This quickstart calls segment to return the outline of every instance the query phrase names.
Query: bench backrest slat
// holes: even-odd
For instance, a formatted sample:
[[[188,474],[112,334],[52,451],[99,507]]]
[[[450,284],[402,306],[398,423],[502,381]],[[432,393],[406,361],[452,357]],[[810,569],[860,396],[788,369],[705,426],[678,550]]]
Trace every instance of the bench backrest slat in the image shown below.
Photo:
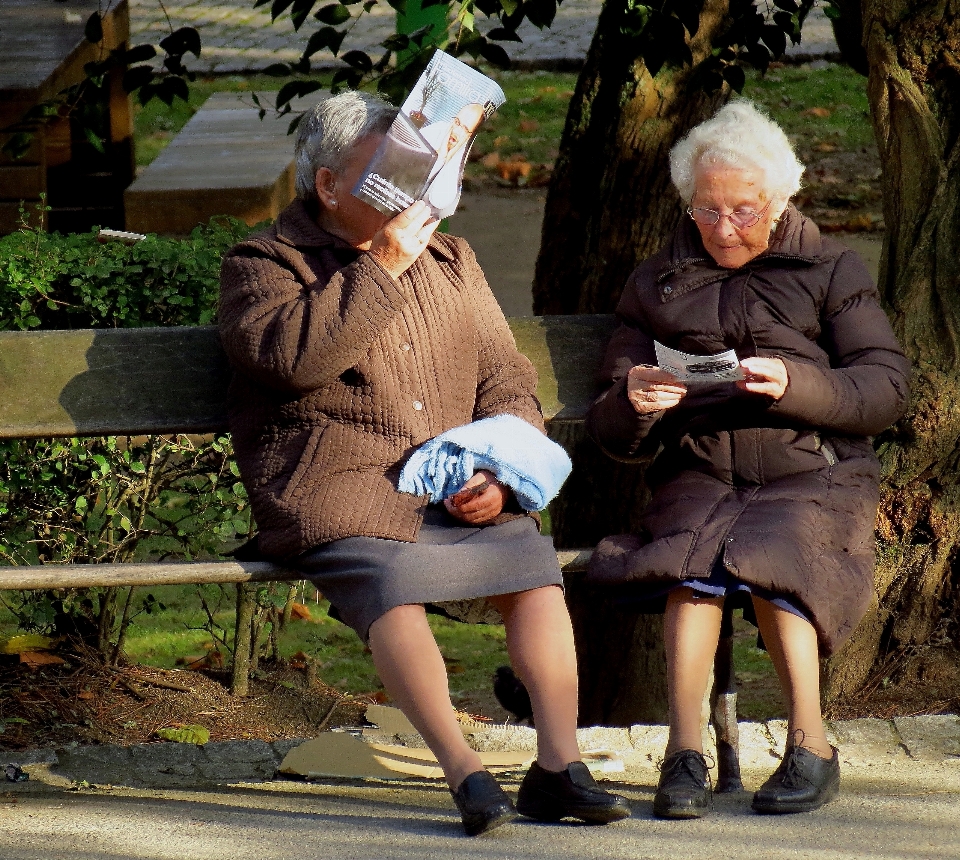
[[[216,432],[226,430],[225,398],[230,372],[215,327],[174,327],[162,328],[19,332],[0,332],[0,438],[14,438]],[[509,321],[520,349],[532,360],[539,374],[538,394],[548,421],[581,421],[596,391],[596,374],[615,322],[610,314],[519,318]]]

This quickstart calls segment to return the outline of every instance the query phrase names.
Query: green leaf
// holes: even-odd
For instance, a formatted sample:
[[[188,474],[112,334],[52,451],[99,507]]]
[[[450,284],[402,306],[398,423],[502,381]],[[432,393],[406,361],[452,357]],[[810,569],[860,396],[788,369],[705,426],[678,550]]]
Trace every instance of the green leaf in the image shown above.
[[[200,746],[206,744],[210,739],[210,734],[209,730],[202,726],[193,724],[177,728],[164,728],[157,730],[156,735],[162,739],[180,743],[194,744]]]
[[[519,6],[519,0],[500,0],[500,4],[506,16],[511,16],[515,14]]]
[[[371,72],[373,65],[372,60],[365,52],[357,50],[351,50],[340,58],[349,65],[361,72],[366,73]]]
[[[339,3],[332,3],[322,7],[314,16],[317,20],[323,23],[335,26],[343,23],[351,18],[351,13],[345,6]]]

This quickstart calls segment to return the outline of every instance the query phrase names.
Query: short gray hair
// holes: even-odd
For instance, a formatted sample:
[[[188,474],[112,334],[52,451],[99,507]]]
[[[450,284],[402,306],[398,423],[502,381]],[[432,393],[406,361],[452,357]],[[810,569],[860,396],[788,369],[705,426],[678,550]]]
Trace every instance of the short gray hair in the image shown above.
[[[736,168],[761,170],[765,176],[764,188],[779,216],[789,200],[800,188],[804,166],[798,159],[787,136],[777,124],[747,99],[737,99],[727,104],[712,117],[691,129],[670,151],[671,178],[685,205],[690,203],[696,191],[696,168],[701,165],[719,165]]]
[[[296,175],[295,186],[297,198],[306,199],[315,196],[315,175],[320,168],[326,167],[336,174],[341,174],[352,149],[359,141],[371,135],[386,133],[398,112],[397,108],[377,97],[364,92],[347,91],[322,101],[306,112],[298,127],[295,149]]]

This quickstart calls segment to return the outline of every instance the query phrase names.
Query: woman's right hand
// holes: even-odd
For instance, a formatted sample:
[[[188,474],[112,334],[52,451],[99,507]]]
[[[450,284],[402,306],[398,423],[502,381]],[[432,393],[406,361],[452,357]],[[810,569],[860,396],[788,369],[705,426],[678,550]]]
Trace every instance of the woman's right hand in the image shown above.
[[[432,214],[431,207],[422,201],[417,201],[405,210],[386,222],[373,237],[369,252],[379,265],[393,277],[398,278],[411,266],[425,249],[439,222]]]
[[[673,375],[656,367],[645,365],[637,365],[630,369],[627,379],[627,397],[634,409],[641,414],[647,414],[675,407],[686,394],[688,388]]]

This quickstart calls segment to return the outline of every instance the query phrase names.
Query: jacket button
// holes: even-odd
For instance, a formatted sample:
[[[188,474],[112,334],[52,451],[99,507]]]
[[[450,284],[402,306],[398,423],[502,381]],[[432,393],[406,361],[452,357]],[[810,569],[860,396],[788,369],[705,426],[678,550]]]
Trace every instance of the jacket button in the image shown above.
[[[673,292],[672,291],[672,287],[670,286],[666,286],[663,288],[663,292],[666,296]]]
[[[400,347],[401,351],[407,352],[411,350],[411,345],[408,343],[403,343]]]
[[[418,401],[414,401],[412,405],[413,405],[414,410],[419,411],[423,409],[423,405],[422,402]]]

